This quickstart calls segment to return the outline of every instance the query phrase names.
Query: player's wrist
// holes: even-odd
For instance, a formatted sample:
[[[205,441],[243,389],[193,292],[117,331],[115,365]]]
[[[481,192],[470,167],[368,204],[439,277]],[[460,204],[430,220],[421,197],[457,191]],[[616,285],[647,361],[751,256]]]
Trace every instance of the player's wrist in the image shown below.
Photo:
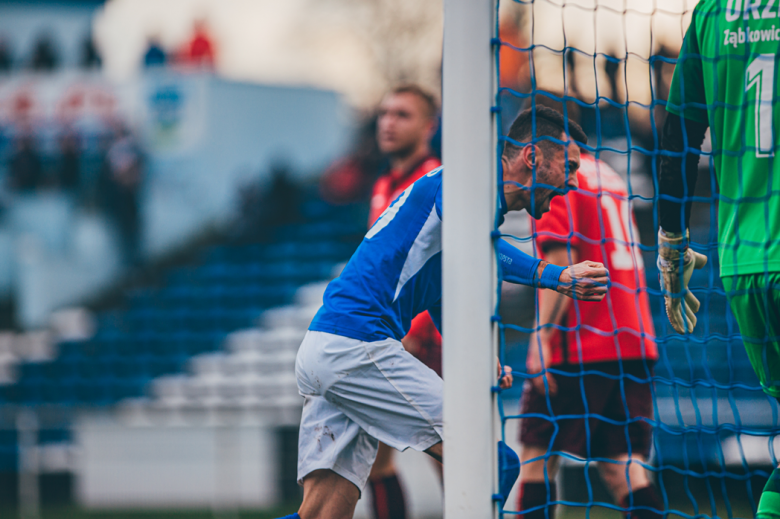
[[[679,261],[680,255],[684,255],[688,248],[688,232],[668,232],[659,226],[658,239],[658,243],[659,259],[669,262],[674,262]]]
[[[540,260],[540,261],[537,267],[534,278],[534,284],[535,286],[539,286],[539,282],[541,278],[543,272],[545,268],[548,264],[548,262],[544,260]]]
[[[557,291],[562,274],[567,268],[555,265],[542,260],[537,268],[536,278],[534,284],[538,287]]]
[[[664,230],[663,227],[659,227],[659,236],[662,236],[666,239],[673,240],[677,240],[682,238],[684,234],[683,232],[673,232]]]

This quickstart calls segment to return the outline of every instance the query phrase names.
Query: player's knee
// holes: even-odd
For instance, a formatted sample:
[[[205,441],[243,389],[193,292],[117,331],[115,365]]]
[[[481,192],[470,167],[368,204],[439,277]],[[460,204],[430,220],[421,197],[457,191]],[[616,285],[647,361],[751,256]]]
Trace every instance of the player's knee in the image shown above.
[[[617,500],[621,499],[630,492],[648,486],[650,482],[647,476],[646,469],[642,466],[643,458],[637,457],[631,458],[630,462],[627,456],[621,459],[616,459],[609,461],[603,461],[598,463],[598,467],[599,473],[606,486]]]
[[[534,447],[524,446],[521,451],[521,469],[520,480],[523,482],[542,482],[555,479],[559,465],[559,460],[558,456],[545,457],[546,450],[538,449]]]
[[[545,482],[543,481],[554,479],[555,475],[555,471],[545,470],[545,464],[543,460],[532,462],[522,466],[520,478],[522,482]]]
[[[610,488],[612,488],[619,485],[621,478],[624,484],[627,476],[626,467],[623,463],[619,463],[604,461],[598,463],[598,470],[601,477],[605,484]]]

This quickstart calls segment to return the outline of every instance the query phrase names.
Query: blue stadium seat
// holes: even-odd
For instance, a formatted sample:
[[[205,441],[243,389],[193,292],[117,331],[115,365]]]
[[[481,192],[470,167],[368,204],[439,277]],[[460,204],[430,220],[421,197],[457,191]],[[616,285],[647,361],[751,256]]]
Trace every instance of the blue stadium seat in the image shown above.
[[[292,303],[297,291],[302,285],[329,279],[335,265],[348,259],[366,231],[364,209],[356,206],[334,207],[319,200],[309,200],[303,203],[304,222],[271,230],[267,241],[249,244],[225,244],[202,249],[193,264],[169,268],[162,273],[157,284],[128,290],[120,306],[99,312],[96,316],[97,331],[91,339],[83,341],[62,341],[57,345],[58,355],[50,361],[20,364],[18,382],[0,387],[0,403],[73,408],[114,405],[121,400],[149,395],[152,379],[186,371],[193,356],[218,351],[229,333],[255,326],[264,310]],[[17,437],[0,428],[0,470],[18,470]],[[68,428],[41,430],[40,442],[70,442]]]

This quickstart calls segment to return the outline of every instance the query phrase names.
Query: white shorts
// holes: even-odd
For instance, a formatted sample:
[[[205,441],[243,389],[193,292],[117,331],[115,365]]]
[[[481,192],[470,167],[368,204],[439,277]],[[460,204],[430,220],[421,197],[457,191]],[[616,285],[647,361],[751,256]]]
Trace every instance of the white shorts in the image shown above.
[[[406,351],[398,340],[390,339],[374,342],[366,342],[322,332],[308,331],[297,354],[296,373],[299,391],[305,398],[299,435],[298,482],[314,470],[330,469],[355,484],[362,492],[375,459],[379,441],[402,451],[408,448],[423,451],[443,440],[442,406],[443,381],[436,373]]]

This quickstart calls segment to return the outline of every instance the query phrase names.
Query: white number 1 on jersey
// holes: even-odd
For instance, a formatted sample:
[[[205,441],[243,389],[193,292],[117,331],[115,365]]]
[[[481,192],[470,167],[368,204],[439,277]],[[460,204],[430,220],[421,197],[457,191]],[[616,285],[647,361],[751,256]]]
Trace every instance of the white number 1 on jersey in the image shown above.
[[[756,88],[755,117],[756,157],[768,157],[773,155],[774,142],[773,129],[773,103],[775,54],[760,54],[749,64],[746,70],[746,81],[745,92],[749,91],[755,84]]]

